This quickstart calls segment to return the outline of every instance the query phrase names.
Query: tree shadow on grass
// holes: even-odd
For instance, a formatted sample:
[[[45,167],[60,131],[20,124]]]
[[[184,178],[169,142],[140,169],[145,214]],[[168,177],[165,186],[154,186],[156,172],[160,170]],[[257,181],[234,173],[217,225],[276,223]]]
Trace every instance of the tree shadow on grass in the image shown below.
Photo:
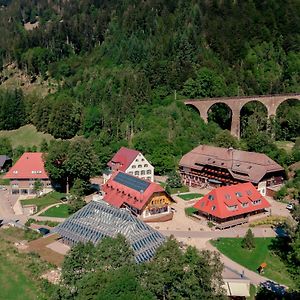
[[[286,262],[287,262],[288,258],[288,254],[290,250],[290,238],[288,237],[275,237],[277,238],[273,239],[271,243],[268,248],[269,248],[270,251],[279,257],[280,257],[280,259]]]

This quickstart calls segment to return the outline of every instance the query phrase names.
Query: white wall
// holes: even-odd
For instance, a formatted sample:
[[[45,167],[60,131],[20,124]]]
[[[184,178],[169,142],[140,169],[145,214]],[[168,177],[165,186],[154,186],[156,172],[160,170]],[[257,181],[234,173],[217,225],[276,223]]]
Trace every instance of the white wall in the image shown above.
[[[126,173],[136,176],[140,178],[149,180],[153,182],[154,182],[154,168],[146,159],[140,152],[139,154],[129,167],[127,168]]]

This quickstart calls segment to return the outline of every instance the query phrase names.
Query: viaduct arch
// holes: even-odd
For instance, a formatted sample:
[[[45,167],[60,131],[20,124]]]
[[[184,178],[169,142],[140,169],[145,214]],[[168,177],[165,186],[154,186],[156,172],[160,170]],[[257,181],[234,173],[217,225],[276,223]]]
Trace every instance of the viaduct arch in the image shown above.
[[[195,99],[190,99],[183,101],[187,105],[191,105],[197,108],[203,120],[207,123],[208,121],[208,112],[211,107],[215,104],[222,103],[226,104],[232,111],[231,134],[236,137],[240,138],[240,113],[243,106],[248,103],[253,101],[257,101],[263,104],[267,109],[268,114],[268,118],[276,115],[276,111],[280,104],[287,100],[295,99],[300,101],[300,94],[281,94],[279,95],[266,95],[254,96],[232,97],[213,98]]]

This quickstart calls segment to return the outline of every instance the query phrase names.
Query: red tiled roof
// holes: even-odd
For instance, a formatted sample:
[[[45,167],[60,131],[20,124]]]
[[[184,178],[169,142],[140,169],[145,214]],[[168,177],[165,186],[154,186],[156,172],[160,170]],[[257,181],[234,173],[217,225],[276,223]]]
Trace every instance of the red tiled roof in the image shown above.
[[[284,173],[284,169],[278,164],[266,155],[261,153],[249,152],[240,150],[217,147],[206,145],[200,145],[183,156],[179,163],[180,167],[185,167],[202,170],[204,166],[210,166],[225,169],[229,171],[233,178],[244,181],[249,181],[255,183],[259,183],[262,178],[268,173],[275,172],[279,172]]]
[[[140,152],[136,150],[130,149],[125,147],[121,147],[117,153],[114,156],[108,163],[108,166],[112,168],[117,164],[119,164],[118,169],[118,170],[122,171],[126,171],[127,169],[131,164]]]
[[[160,185],[150,181],[141,179],[123,172],[117,171],[112,176],[105,185],[101,186],[105,194],[103,199],[110,204],[116,207],[121,207],[124,202],[131,206],[137,209],[141,210],[148,202],[153,194],[159,192],[164,192],[164,189]],[[142,181],[148,185],[146,189],[145,189],[143,193],[116,181],[114,179],[120,172],[129,179],[132,178]]]
[[[241,183],[236,185],[219,187],[215,189],[206,195],[195,204],[193,207],[205,213],[209,214],[218,218],[222,219],[247,213],[263,209],[270,207],[269,203],[256,189],[250,182],[245,183]],[[236,206],[235,210],[230,210],[227,208],[231,206]],[[261,202],[255,205],[252,202],[257,200]],[[241,203],[248,203],[247,207],[243,207]]]
[[[25,152],[6,174],[4,178],[13,179],[47,179],[49,178],[45,170],[44,166],[44,162],[42,157],[43,153],[39,152],[32,153],[30,152]]]

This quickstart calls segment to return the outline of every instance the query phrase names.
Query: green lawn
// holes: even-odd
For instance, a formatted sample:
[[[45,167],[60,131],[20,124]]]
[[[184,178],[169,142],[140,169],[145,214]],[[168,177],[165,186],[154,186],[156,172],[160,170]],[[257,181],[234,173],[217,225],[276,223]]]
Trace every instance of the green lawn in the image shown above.
[[[18,300],[40,299],[40,296],[35,284],[31,277],[26,275],[22,269],[21,265],[16,264],[6,259],[2,254],[0,257],[0,284],[1,294],[0,298],[7,300]]]
[[[55,217],[62,218],[66,218],[70,215],[68,209],[69,205],[65,204],[60,204],[62,205],[57,205],[53,207],[50,208],[41,214],[41,216]]]
[[[10,180],[9,179],[1,178],[0,179],[0,185],[4,185],[8,186],[10,184]]]
[[[190,193],[188,194],[182,194],[178,195],[180,198],[186,201],[191,200],[197,198],[201,198],[205,195],[197,193]]]
[[[42,282],[38,279],[42,273],[49,268],[48,264],[40,260],[38,256],[22,253],[16,250],[15,246],[12,246],[12,242],[23,240],[27,238],[27,231],[17,228],[6,228],[8,229],[1,228],[0,231],[0,300],[23,300],[46,299],[46,295],[42,291]]]
[[[171,194],[178,194],[178,192],[180,193],[184,193],[189,192],[189,190],[188,186],[183,186],[180,188],[171,188],[170,191],[171,189]]]
[[[34,125],[26,125],[19,128],[19,129],[7,131],[0,131],[0,137],[7,137],[10,141],[12,143],[12,147],[15,148],[18,146],[31,147],[35,145],[35,146],[39,147],[44,138],[47,142],[55,138],[49,134],[45,134],[41,132],[38,132]]]
[[[218,238],[220,239],[211,241],[212,244],[222,253],[238,263],[251,270],[256,271],[259,266],[262,262],[266,262],[267,266],[265,270],[264,276],[269,278],[279,283],[286,285],[290,287],[294,287],[294,283],[289,273],[288,272],[287,267],[284,263],[280,258],[270,250],[271,243],[277,239],[273,238],[255,238],[255,242],[256,246],[254,250],[247,250],[241,247],[242,238]]]
[[[193,207],[187,207],[189,208],[185,208],[185,212],[187,216],[192,216],[193,213],[198,212],[196,211],[198,210]]]
[[[21,200],[21,204],[23,205],[36,204],[37,206],[37,210],[39,211],[48,206],[52,204],[59,203],[62,196],[66,195],[65,194],[54,191],[43,196],[31,199]]]

